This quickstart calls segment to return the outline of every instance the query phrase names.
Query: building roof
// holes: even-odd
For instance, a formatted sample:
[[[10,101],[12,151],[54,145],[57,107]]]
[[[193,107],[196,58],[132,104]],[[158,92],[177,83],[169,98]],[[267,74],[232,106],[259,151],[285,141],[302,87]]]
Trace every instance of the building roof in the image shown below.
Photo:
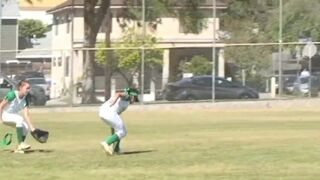
[[[21,10],[39,11],[41,11],[39,10],[45,11],[54,7],[66,1],[67,0],[32,0],[32,3],[29,3],[25,0],[20,0],[19,5]]]
[[[25,58],[23,59],[31,58],[29,59],[36,58],[51,58],[52,56],[52,50],[51,52],[52,44],[52,31],[50,31],[46,33],[46,37],[32,40],[30,40],[34,43],[30,43],[30,41],[22,40],[20,38],[19,45],[19,49],[23,49],[18,51],[17,57],[18,59]]]
[[[71,8],[72,6],[79,7],[83,7],[84,3],[84,0],[68,0],[52,8],[47,11],[49,13],[53,13],[60,10],[65,9]],[[117,8],[115,7],[121,7],[126,6],[126,0],[111,0],[111,7]],[[223,1],[225,0],[217,0],[216,5],[217,8],[226,8],[227,6],[227,4]],[[212,0],[205,0],[205,2],[200,6],[203,7],[210,8],[214,5],[213,4]],[[177,5],[175,6],[179,7],[179,3],[183,1],[181,0],[175,0]]]
[[[19,8],[18,1],[16,0],[9,0],[5,1],[2,1],[2,19],[18,19],[19,15]]]

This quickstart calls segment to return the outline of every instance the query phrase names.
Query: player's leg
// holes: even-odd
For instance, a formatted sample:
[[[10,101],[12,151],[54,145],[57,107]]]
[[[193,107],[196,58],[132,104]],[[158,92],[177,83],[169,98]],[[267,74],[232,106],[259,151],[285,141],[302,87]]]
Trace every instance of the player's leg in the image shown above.
[[[4,112],[2,117],[4,124],[11,126],[16,127],[17,138],[18,142],[19,146],[18,144],[17,152],[20,151],[22,151],[31,148],[31,146],[26,144],[24,141],[25,141],[28,131],[29,133],[29,128],[27,124],[24,120],[23,117],[17,114],[8,113]]]
[[[114,151],[113,145],[117,143],[119,143],[120,139],[126,136],[127,132],[124,124],[122,120],[118,114],[114,113],[111,119],[102,119],[111,126],[115,131],[115,133],[110,136],[107,137],[104,142],[101,143],[101,144],[104,148],[107,153],[108,151],[108,154],[112,155]]]
[[[118,154],[121,153],[120,146],[120,141],[122,140],[120,140],[118,141],[113,144],[114,152]],[[111,128],[111,135],[115,134],[115,129],[113,128]]]

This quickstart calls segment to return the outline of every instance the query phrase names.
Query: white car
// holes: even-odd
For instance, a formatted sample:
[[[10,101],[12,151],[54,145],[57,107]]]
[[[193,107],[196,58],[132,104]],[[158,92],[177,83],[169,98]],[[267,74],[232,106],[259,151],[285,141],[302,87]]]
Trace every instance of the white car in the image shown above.
[[[50,84],[47,83],[45,79],[46,78],[37,77],[33,77],[35,78],[27,78],[27,79],[30,83],[30,84],[38,86],[44,89],[46,97],[47,97],[47,100],[51,99],[50,98]]]

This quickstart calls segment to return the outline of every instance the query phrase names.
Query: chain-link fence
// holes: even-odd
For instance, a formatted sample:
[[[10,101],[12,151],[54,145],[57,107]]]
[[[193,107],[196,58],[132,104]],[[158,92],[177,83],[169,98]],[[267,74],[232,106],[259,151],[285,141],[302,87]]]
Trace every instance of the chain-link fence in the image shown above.
[[[320,62],[318,50],[319,39],[318,16],[315,10],[319,6],[316,0],[311,0],[307,3],[297,0],[284,1],[280,0],[254,1],[250,2],[238,1],[231,2],[220,0],[195,1],[188,5],[187,2],[173,3],[169,8],[155,9],[155,1],[146,2],[142,0],[138,5],[126,4],[125,9],[130,6],[135,16],[129,21],[124,17],[118,16],[122,11],[111,3],[111,16],[106,16],[97,35],[96,47],[87,48],[85,44],[84,19],[83,8],[74,8],[70,5],[68,11],[61,11],[57,9],[53,12],[54,20],[52,27],[51,48],[46,49],[36,48],[38,44],[34,43],[29,47],[17,50],[2,50],[0,56],[2,61],[0,70],[3,76],[18,81],[26,77],[34,85],[42,88],[44,92],[34,92],[35,101],[37,105],[73,105],[91,103],[101,103],[118,91],[126,87],[136,87],[141,91],[140,103],[147,103],[189,101],[251,100],[278,98],[317,97],[320,85]],[[3,94],[12,87],[1,78]],[[42,96],[46,96],[46,101],[38,100]],[[1,48],[6,49],[2,44]]]

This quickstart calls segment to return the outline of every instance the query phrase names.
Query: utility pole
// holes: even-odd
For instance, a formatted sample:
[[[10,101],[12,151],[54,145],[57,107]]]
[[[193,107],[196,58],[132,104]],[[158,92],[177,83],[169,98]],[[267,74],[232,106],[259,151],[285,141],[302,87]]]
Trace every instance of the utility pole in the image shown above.
[[[142,12],[143,34],[142,33],[143,43],[141,53],[142,53],[141,58],[141,87],[140,85],[141,89],[141,104],[145,103],[144,102],[144,79],[145,63],[145,44],[144,40],[146,32],[145,15],[146,15],[146,7],[145,7],[146,5],[145,0],[143,0],[142,3]]]
[[[2,70],[1,71],[2,68],[2,9],[3,7],[2,0],[0,0],[0,73]]]
[[[212,49],[212,102],[216,101],[215,100],[215,76],[216,60],[216,39],[215,41],[216,35],[216,0],[213,0],[213,6],[212,4],[213,12],[213,32]]]
[[[69,105],[73,106],[74,102],[74,94],[75,96],[74,87],[74,66],[74,46],[73,48],[74,40],[74,18],[75,14],[74,9],[74,0],[72,0],[71,13],[71,29],[70,33],[71,43],[70,52],[71,50],[70,59],[70,88],[71,104]],[[69,21],[69,20],[70,19],[66,20]],[[67,25],[69,25],[68,22]]]
[[[278,58],[279,63],[278,74],[278,91],[279,95],[282,95],[283,90],[283,86],[282,73],[283,75],[282,68],[282,48],[283,44],[282,36],[283,30],[282,28],[283,24],[282,19],[283,9],[283,5],[282,0],[280,0],[279,3],[279,40]]]

